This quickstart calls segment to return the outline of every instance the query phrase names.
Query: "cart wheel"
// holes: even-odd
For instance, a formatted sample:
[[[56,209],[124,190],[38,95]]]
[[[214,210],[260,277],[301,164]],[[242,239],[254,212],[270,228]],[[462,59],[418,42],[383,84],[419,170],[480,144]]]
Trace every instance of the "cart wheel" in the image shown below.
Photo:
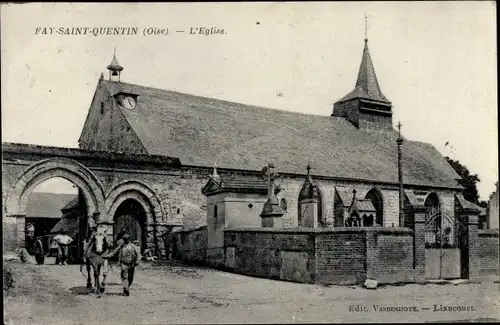
[[[36,254],[35,259],[37,263],[37,264],[41,265],[44,264],[44,260],[45,256],[43,255],[37,255]]]

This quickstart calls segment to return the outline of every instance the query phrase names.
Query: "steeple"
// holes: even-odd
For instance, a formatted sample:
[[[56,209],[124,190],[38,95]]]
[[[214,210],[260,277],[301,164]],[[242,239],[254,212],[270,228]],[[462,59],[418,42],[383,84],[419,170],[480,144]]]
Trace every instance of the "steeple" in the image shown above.
[[[119,64],[117,59],[116,56],[116,48],[115,48],[113,57],[112,61],[107,67],[107,68],[109,71],[109,80],[113,79],[112,78],[112,76],[118,76],[118,81],[120,81],[120,78],[121,72],[124,68]]]
[[[362,58],[355,87],[355,92],[358,88],[362,88],[357,92],[364,98],[383,102],[390,103],[381,91],[375,71],[369,50],[368,45],[368,40],[369,39],[365,38],[365,43],[363,51]]]
[[[367,23],[367,18],[365,14],[365,35],[363,52],[355,87],[352,91],[335,103],[332,116],[343,117],[359,128],[392,129],[392,104],[381,91],[376,74],[368,46]]]

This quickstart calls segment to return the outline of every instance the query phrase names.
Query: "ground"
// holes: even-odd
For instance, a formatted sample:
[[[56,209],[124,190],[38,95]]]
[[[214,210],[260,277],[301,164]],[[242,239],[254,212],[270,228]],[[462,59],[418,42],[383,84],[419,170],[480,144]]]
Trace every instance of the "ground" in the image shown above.
[[[19,262],[4,262],[4,267],[12,271],[14,278],[14,287],[4,292],[4,310],[5,324],[138,324],[193,323],[271,323],[316,322],[438,322],[455,320],[484,321],[500,320],[499,282],[470,283],[457,285],[449,284],[412,284],[401,286],[384,286],[372,291],[358,286],[325,286],[302,284],[255,278],[205,268],[193,267],[172,263],[163,263],[159,265],[144,264],[139,268],[129,297],[122,296],[117,266],[109,273],[105,292],[100,299],[85,288],[85,279],[76,265],[56,266],[49,258],[46,265],[32,265]],[[433,304],[451,306],[472,306],[473,311],[435,312]],[[396,306],[415,306],[419,311],[374,311],[373,305]],[[359,309],[366,307],[368,311],[354,311],[356,305]]]

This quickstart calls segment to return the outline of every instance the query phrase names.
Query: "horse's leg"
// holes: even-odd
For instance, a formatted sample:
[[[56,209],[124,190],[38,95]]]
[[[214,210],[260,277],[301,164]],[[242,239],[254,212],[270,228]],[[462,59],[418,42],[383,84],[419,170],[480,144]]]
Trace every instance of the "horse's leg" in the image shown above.
[[[89,261],[87,259],[86,263],[87,275],[88,273],[87,280],[87,286],[85,287],[89,288],[92,288],[92,283],[90,274],[91,272],[91,266]]]

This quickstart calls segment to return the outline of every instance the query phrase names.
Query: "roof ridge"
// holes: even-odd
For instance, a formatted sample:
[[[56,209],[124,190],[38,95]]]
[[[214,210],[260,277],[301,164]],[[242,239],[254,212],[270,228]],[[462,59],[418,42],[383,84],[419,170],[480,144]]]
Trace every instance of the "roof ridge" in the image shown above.
[[[151,90],[159,91],[188,96],[194,97],[199,99],[210,100],[228,104],[245,106],[245,108],[253,108],[259,110],[269,110],[287,113],[287,114],[291,114],[305,116],[320,117],[324,118],[345,119],[342,117],[338,117],[334,116],[306,113],[293,111],[277,108],[268,107],[251,104],[247,104],[240,102],[233,101],[211,97],[209,97],[188,93],[184,92],[165,89],[142,85],[130,83],[110,81],[111,80],[105,80],[101,81],[105,84],[122,84],[126,86],[146,88],[146,89]],[[148,95],[151,97],[158,97],[160,96]]]

